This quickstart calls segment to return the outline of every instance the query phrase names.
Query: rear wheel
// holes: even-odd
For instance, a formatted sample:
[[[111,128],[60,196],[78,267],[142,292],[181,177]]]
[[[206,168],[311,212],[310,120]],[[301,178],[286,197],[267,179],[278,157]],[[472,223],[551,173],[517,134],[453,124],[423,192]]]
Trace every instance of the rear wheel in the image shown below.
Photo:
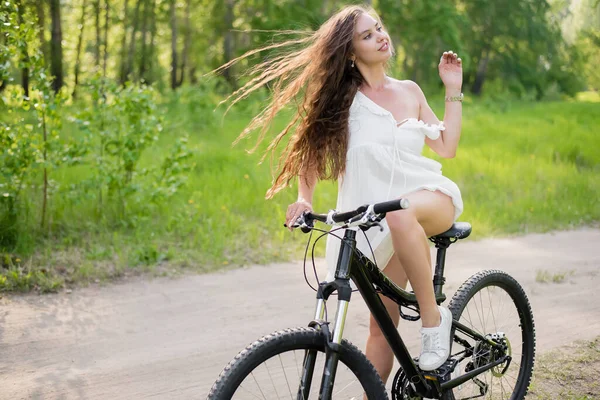
[[[464,399],[477,397],[487,399],[523,399],[527,393],[533,370],[535,347],[535,329],[530,304],[524,291],[516,280],[503,271],[483,271],[473,276],[460,287],[451,300],[449,307],[455,319],[487,338],[503,345],[503,350],[499,351],[484,341],[476,340],[457,330],[453,334],[454,340],[452,345],[451,358],[460,360],[450,378],[456,378],[474,369],[491,363],[508,354],[509,359],[453,389],[452,394],[448,393],[447,398]]]
[[[251,399],[318,399],[325,358],[325,340],[323,332],[310,328],[296,328],[277,332],[266,336],[253,343],[235,357],[225,368],[213,386],[208,396],[208,400]],[[362,352],[348,341],[344,340],[341,345],[340,356],[333,389],[333,400],[352,399],[361,400],[366,392],[368,399],[379,400],[388,399],[384,386],[377,372]],[[306,359],[315,358],[313,378],[306,381],[311,387],[304,396],[299,393]]]

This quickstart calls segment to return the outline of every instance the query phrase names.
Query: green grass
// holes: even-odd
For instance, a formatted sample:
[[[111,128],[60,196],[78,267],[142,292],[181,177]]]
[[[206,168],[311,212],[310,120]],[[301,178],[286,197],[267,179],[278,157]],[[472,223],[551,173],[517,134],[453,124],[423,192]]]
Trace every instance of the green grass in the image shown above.
[[[39,233],[40,190],[30,192],[27,208],[21,217],[18,248],[10,250],[12,261],[3,263],[2,275],[7,277],[0,290],[19,290],[18,277],[44,269],[46,282],[38,284],[51,291],[65,284],[101,282],[132,273],[145,272],[170,275],[186,268],[202,272],[248,264],[263,263],[300,257],[307,238],[299,232],[290,233],[282,226],[287,205],[296,198],[296,187],[291,187],[271,200],[263,199],[272,179],[268,157],[264,164],[258,165],[261,153],[249,154],[245,151],[253,146],[255,137],[234,147],[230,144],[246,125],[252,112],[258,110],[259,104],[250,102],[244,110],[233,110],[222,120],[222,107],[214,113],[195,109],[193,102],[166,103],[160,107],[165,120],[165,132],[158,144],[144,154],[143,165],[150,165],[161,155],[161,151],[183,133],[190,134],[190,145],[196,147],[196,166],[190,175],[187,186],[165,204],[132,211],[127,224],[115,224],[96,218],[96,204],[81,196],[67,196],[67,188],[90,174],[86,166],[59,169],[50,177],[60,184],[50,203],[50,230]],[[464,108],[463,132],[457,156],[453,159],[440,159],[427,149],[424,154],[442,161],[444,174],[456,182],[462,191],[465,208],[460,220],[472,223],[474,238],[547,231],[593,224],[600,220],[600,102],[572,101],[538,103],[516,102],[491,102],[467,99]],[[314,207],[319,212],[335,207],[337,185],[332,182],[321,182],[316,189]],[[62,137],[79,134],[66,122]],[[443,114],[443,103],[430,102],[440,118]],[[274,125],[280,129],[287,120],[283,115]],[[324,239],[318,247],[318,254],[323,255]],[[22,271],[11,278],[8,271]],[[105,206],[109,216],[111,207]]]

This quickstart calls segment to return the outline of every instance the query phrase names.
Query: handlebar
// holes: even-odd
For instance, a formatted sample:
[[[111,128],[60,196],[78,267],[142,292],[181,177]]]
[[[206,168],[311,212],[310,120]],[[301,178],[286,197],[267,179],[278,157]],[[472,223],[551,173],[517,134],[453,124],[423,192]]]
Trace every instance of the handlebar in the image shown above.
[[[390,212],[409,208],[409,203],[408,199],[403,198],[379,203],[371,205],[363,205],[354,210],[345,212],[338,212],[334,210],[327,214],[305,213],[298,218],[292,227],[300,227],[304,233],[310,231],[315,220],[329,225],[333,225],[342,223],[346,225],[353,224],[362,224],[374,221],[374,217]],[[359,216],[361,218],[354,218]]]

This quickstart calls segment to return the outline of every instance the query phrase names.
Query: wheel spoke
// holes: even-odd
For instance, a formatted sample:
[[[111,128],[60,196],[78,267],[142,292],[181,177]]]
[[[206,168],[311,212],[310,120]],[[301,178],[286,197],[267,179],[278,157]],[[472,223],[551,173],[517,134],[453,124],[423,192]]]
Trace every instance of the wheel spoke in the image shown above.
[[[498,365],[452,389],[456,399],[475,398],[481,396],[481,389],[477,383],[478,380],[487,387],[485,398],[492,399],[509,399],[519,393],[524,393],[530,378],[533,359],[530,355],[521,356],[533,341],[524,330],[522,318],[530,318],[530,308],[524,309],[520,304],[527,304],[525,294],[515,281],[502,272],[489,272],[476,275],[463,285],[452,300],[451,307],[455,315],[459,315],[459,321],[484,337],[499,336],[494,340],[504,344],[507,349],[505,354],[512,358],[508,370],[502,375],[508,361]],[[463,375],[469,370],[488,365],[501,356],[495,348],[484,341],[468,338],[456,331],[457,337],[463,338],[472,346],[473,354],[459,363],[452,375],[453,379]],[[458,347],[453,348],[452,359],[457,360],[464,356],[462,344],[457,343]]]
[[[274,389],[275,393],[277,397],[278,398],[279,398],[279,394],[277,393],[277,389],[273,380],[273,378],[270,372],[266,360],[264,364],[270,379]]]
[[[289,382],[287,378],[287,375],[285,371],[285,366],[284,368],[283,362],[281,358],[281,354],[278,355],[278,356],[282,370],[284,374],[285,381],[289,391],[290,397],[293,400],[293,397],[292,392],[290,387]]]

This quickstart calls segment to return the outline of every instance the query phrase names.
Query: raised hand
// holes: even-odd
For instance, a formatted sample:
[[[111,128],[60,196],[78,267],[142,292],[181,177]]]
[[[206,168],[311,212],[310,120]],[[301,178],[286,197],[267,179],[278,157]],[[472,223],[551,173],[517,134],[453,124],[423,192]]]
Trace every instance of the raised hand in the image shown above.
[[[457,54],[450,51],[448,51],[443,53],[438,66],[439,74],[446,88],[459,89],[462,87],[462,61]]]

